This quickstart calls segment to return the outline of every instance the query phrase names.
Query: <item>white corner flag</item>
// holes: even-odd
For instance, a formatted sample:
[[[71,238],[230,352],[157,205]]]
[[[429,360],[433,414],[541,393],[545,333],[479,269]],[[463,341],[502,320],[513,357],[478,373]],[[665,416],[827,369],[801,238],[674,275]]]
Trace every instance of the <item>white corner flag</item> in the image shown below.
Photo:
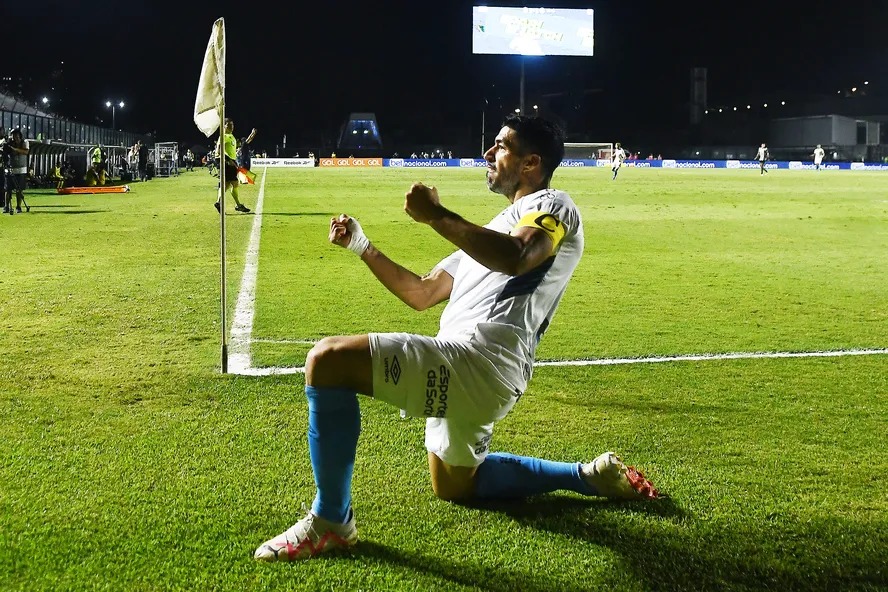
[[[225,175],[224,156],[222,152],[224,130],[220,128],[225,116],[225,71],[226,51],[224,18],[219,18],[214,22],[202,66],[194,109],[194,120],[197,127],[208,137],[219,129],[218,155],[221,163],[219,174],[220,180],[216,205],[219,212],[220,228],[220,260],[221,268],[220,281],[221,373],[226,374],[228,370],[227,332],[227,305],[226,286],[227,282],[226,261],[226,242],[224,197],[226,184]]]
[[[224,18],[219,18],[214,22],[210,38],[208,43],[199,81],[194,111],[194,121],[197,127],[209,138],[220,126],[221,120],[220,110],[224,108],[225,84],[225,63],[226,59]]]

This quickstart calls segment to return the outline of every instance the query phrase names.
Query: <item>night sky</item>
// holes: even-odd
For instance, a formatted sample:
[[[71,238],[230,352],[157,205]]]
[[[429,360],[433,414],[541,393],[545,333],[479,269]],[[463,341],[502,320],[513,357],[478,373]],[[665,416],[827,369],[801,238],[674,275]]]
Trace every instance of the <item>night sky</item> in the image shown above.
[[[84,123],[111,122],[105,99],[123,99],[127,107],[116,112],[117,127],[137,132],[156,132],[157,140],[190,142],[204,139],[191,122],[196,85],[213,20],[225,16],[228,41],[228,111],[243,134],[257,126],[256,147],[270,150],[287,133],[289,146],[316,146],[333,138],[351,111],[375,112],[385,145],[446,143],[479,145],[483,101],[488,124],[495,127],[506,112],[518,106],[520,57],[471,54],[471,1],[318,2],[314,3],[117,1],[65,2],[32,1],[2,3],[0,20],[5,26],[5,59],[0,60],[0,76],[26,77],[28,100],[49,95],[52,110]],[[879,0],[851,2],[684,2],[599,0],[586,2],[551,2],[532,6],[595,9],[596,57],[525,58],[527,106],[540,103],[571,121],[571,133],[586,133],[600,141],[642,134],[647,130],[677,128],[687,121],[690,67],[709,68],[709,105],[759,100],[777,101],[783,96],[825,95],[869,81],[873,94],[888,87],[888,2]],[[501,6],[522,6],[528,3],[489,2]]]

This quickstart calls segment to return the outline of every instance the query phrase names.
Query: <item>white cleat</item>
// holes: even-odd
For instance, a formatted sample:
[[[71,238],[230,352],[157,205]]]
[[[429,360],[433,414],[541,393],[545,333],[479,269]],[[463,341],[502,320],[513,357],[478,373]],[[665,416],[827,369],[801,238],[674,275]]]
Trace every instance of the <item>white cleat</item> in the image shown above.
[[[267,562],[284,561],[295,561],[309,559],[317,555],[339,549],[346,549],[354,545],[358,539],[354,516],[354,512],[350,509],[348,522],[341,524],[332,522],[311,513],[284,532],[260,545],[254,553],[254,559]]]
[[[633,467],[626,466],[619,457],[612,452],[606,452],[590,462],[582,465],[581,474],[588,485],[596,491],[598,495],[611,499],[632,500],[650,500],[660,498],[660,493],[644,475]]]

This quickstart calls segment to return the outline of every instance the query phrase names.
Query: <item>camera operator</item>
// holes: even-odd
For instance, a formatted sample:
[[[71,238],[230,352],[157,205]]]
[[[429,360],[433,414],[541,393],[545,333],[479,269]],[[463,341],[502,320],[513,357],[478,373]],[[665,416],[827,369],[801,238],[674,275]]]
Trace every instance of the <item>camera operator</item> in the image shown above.
[[[23,192],[26,186],[28,169],[28,160],[29,150],[28,143],[24,139],[20,129],[16,128],[10,132],[9,138],[3,147],[3,158],[8,172],[6,182],[4,213],[13,214],[12,203],[12,192],[16,193],[16,207],[15,212],[22,213],[22,203],[25,202]]]

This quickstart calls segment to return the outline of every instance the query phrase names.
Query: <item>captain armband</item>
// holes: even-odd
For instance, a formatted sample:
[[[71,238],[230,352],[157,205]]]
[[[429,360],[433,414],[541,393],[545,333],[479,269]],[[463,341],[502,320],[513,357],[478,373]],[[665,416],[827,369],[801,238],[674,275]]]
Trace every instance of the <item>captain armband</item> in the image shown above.
[[[553,243],[552,254],[554,255],[565,236],[566,232],[564,224],[557,218],[553,215],[545,212],[538,211],[524,215],[515,226],[515,230],[522,227],[528,227],[537,228],[543,231],[549,236]]]

